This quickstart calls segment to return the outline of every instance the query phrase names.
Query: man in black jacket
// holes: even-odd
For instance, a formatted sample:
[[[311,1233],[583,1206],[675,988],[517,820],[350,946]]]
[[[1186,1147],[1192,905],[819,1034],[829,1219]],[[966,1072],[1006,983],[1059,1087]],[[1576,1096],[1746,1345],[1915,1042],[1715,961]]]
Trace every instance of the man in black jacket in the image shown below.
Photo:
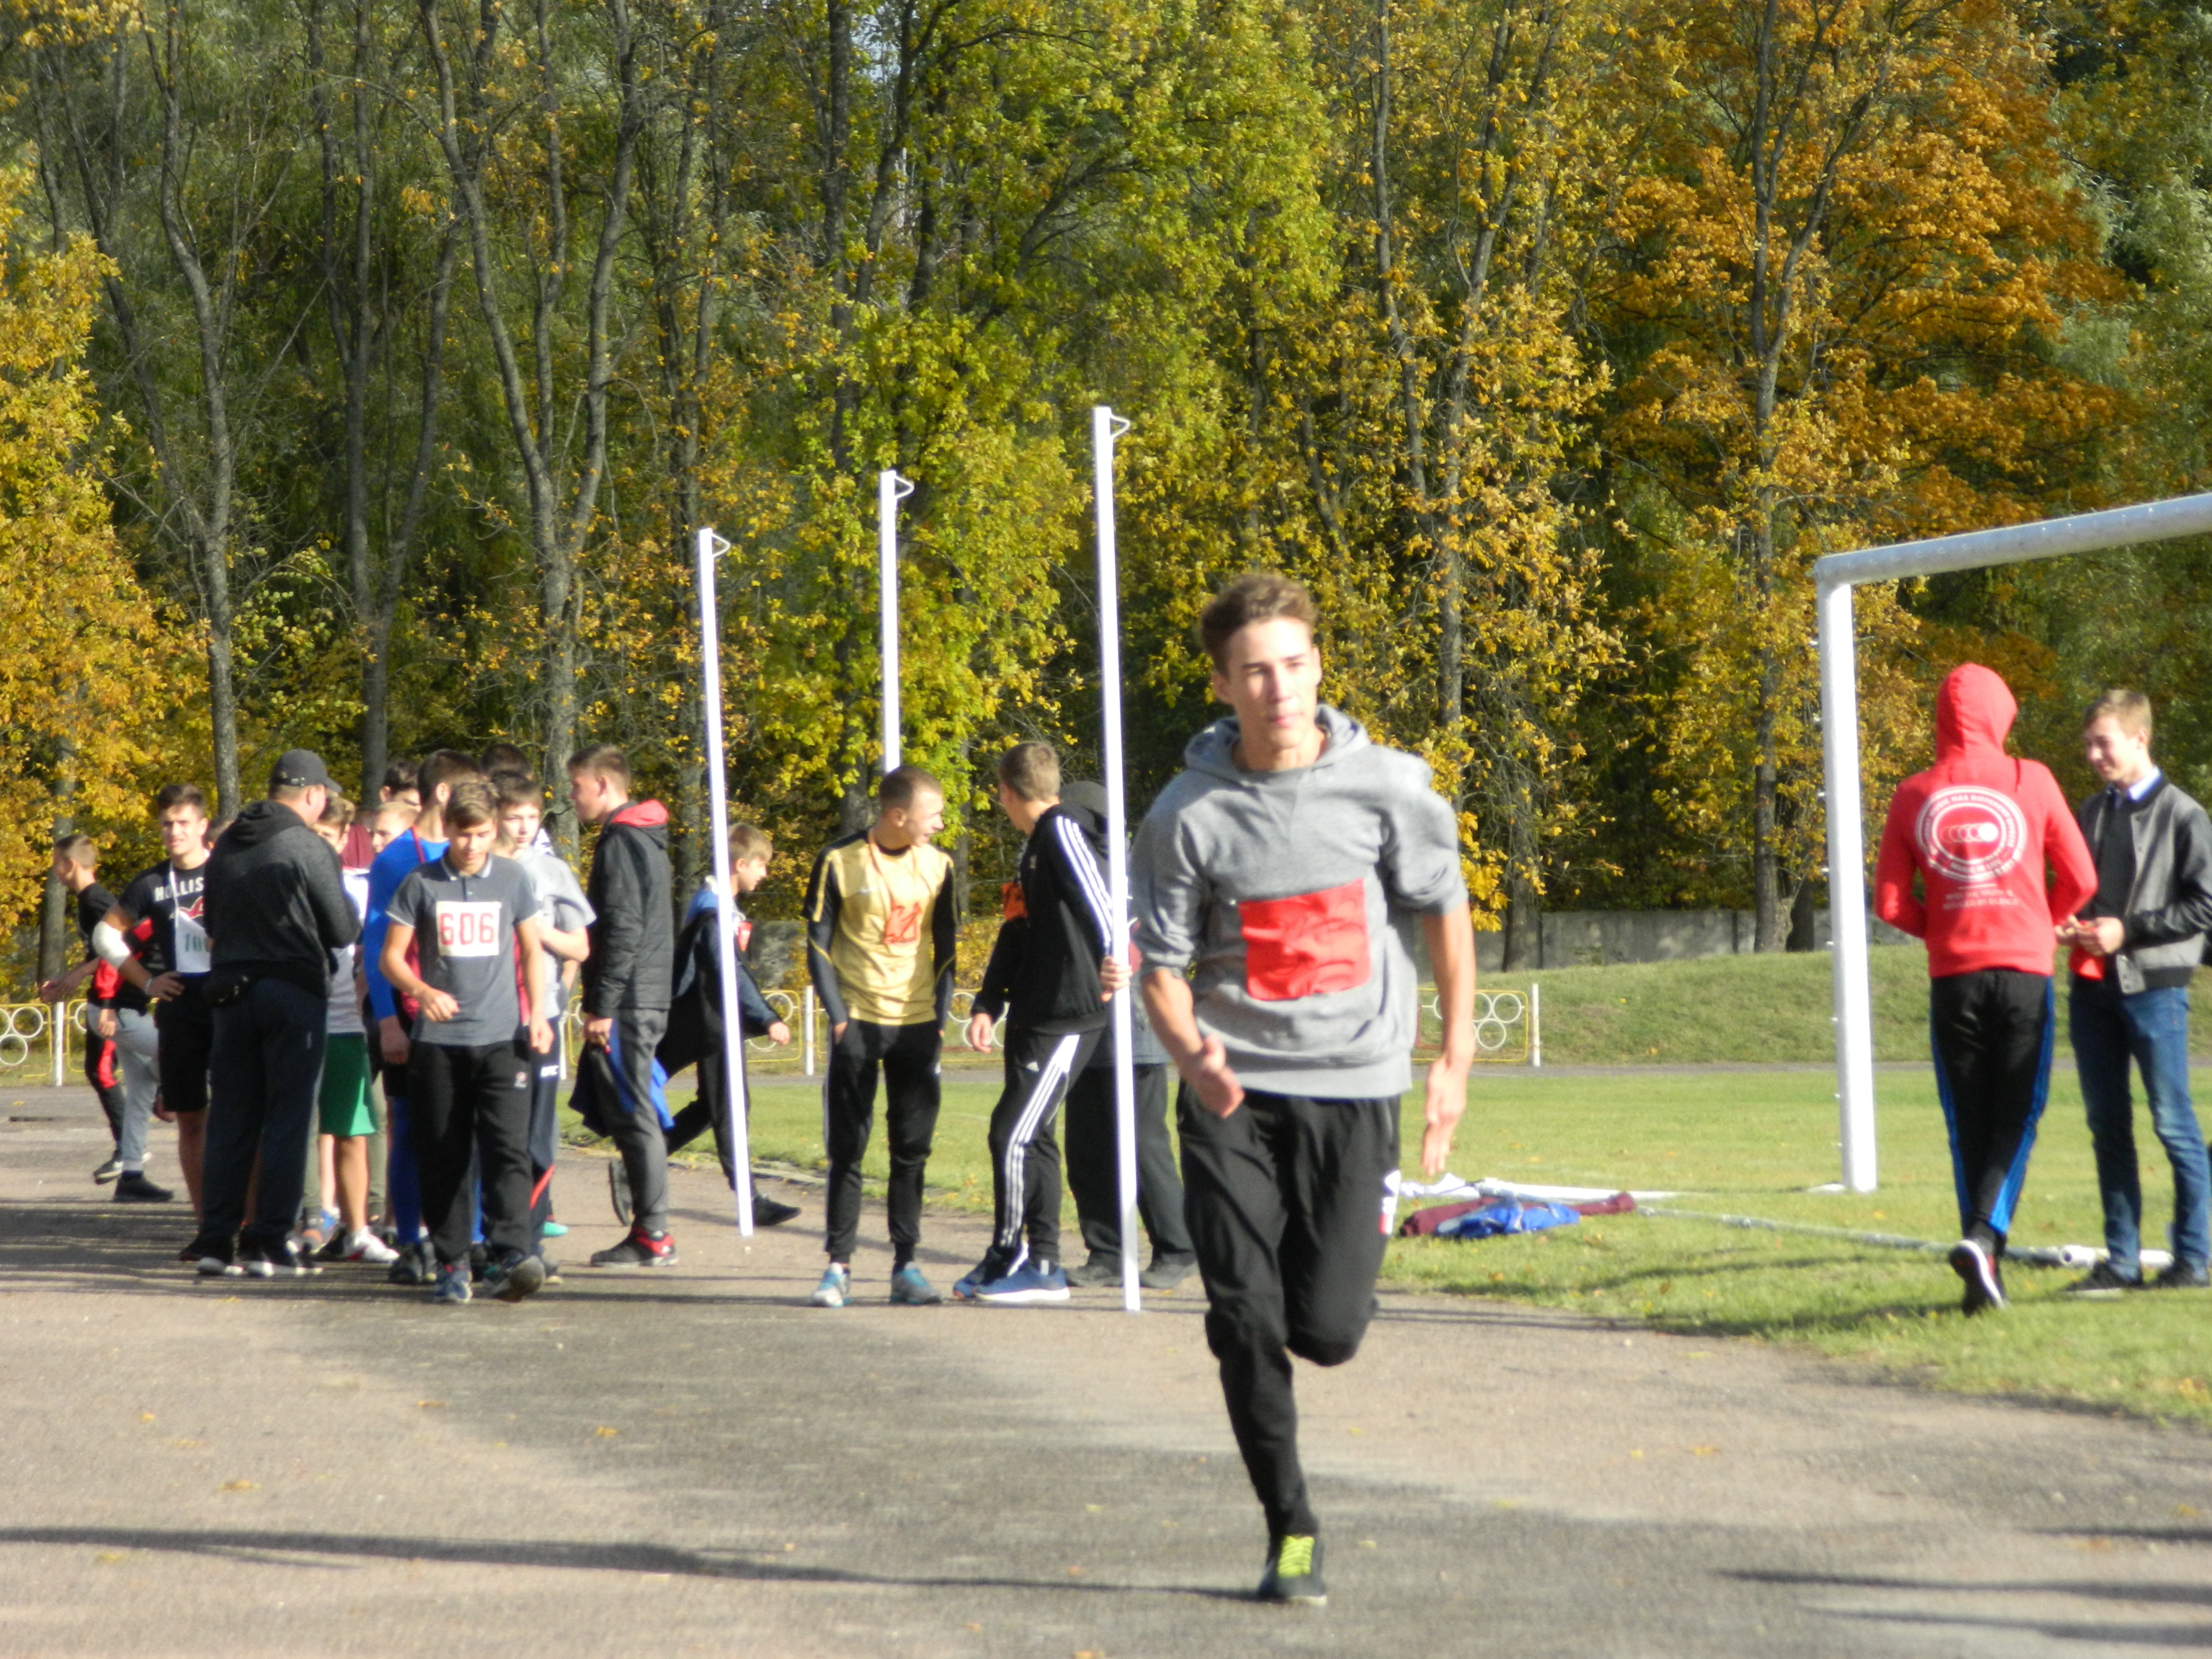
[[[211,951],[207,994],[215,1008],[209,1119],[204,1164],[202,1221],[191,1253],[204,1276],[237,1273],[264,1278],[316,1271],[288,1237],[301,1202],[307,1150],[317,1116],[332,952],[358,939],[359,921],[343,886],[337,855],[314,830],[334,786],[320,758],[308,750],[287,750],[272,768],[268,799],[245,807],[219,840],[209,865],[203,912]],[[252,1219],[240,1231],[258,1154],[260,1165]]]
[[[666,809],[658,801],[629,799],[630,771],[621,749],[599,744],[579,752],[568,763],[570,795],[580,821],[601,826],[586,884],[586,896],[595,914],[581,977],[586,1042],[583,1064],[597,1068],[605,1098],[615,1103],[610,1122],[627,1180],[632,1210],[631,1231],[621,1243],[589,1258],[601,1267],[672,1267],[678,1259],[666,1225],[668,1198],[665,1128],[653,1085],[655,1052],[668,1023],[674,951]]]
[[[2212,827],[2203,807],[2168,781],[2150,758],[2151,705],[2137,692],[2115,689],[2098,699],[2086,713],[2084,757],[2106,786],[2081,805],[2077,820],[2098,868],[2096,896],[2058,934],[2070,945],[2069,1027],[2094,1150],[2105,1218],[2107,1258],[2069,1289],[2077,1294],[2111,1295],[2142,1286],[2139,1256],[2142,1202],[2130,1098],[2130,1060],[2141,1070],[2153,1125],[2174,1172],[2173,1261],[2152,1282],[2157,1289],[2205,1288],[2212,1251],[2212,1171],[2190,1088],[2189,986],[2212,925]]]
[[[991,1050],[995,1018],[1003,1012],[1007,1022],[1004,1090],[990,1122],[996,1220],[992,1246],[978,1267],[953,1286],[961,1298],[1014,1305],[1068,1300],[1069,1283],[1060,1262],[1060,1161],[1052,1123],[1070,1087],[1096,1049],[1107,1021],[1106,998],[1126,979],[1113,961],[1115,930],[1103,868],[1103,820],[1097,812],[1061,802],[1059,762],[1050,746],[1033,742],[1017,744],[1000,758],[999,801],[1011,822],[1026,835],[1017,880],[1006,884],[1004,919],[969,1024],[969,1042],[981,1053]]]

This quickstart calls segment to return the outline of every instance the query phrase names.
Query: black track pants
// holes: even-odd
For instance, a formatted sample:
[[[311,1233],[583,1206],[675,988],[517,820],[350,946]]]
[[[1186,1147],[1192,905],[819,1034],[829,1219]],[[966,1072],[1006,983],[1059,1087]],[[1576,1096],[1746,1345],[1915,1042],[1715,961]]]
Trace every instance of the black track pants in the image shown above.
[[[1068,1183],[1075,1200],[1082,1237],[1091,1258],[1117,1263],[1121,1255],[1121,1200],[1115,1113],[1115,1075],[1110,1066],[1095,1066],[1079,1074],[1067,1098],[1064,1133]],[[1140,1064],[1133,1068],[1139,1179],[1137,1202],[1141,1224],[1151,1237],[1154,1260],[1164,1262],[1188,1261],[1194,1254],[1185,1216],[1183,1186],[1167,1127],[1168,1066]]]
[[[830,1050],[823,1089],[823,1139],[830,1163],[826,1198],[825,1248],[831,1261],[849,1264],[857,1238],[862,1184],[861,1165],[872,1135],[878,1074],[884,1082],[890,1169],[888,1192],[889,1228],[896,1262],[908,1261],[919,1240],[924,1175],[940,1106],[941,1029],[934,1024],[890,1026],[851,1019]]]
[[[1009,1271],[1028,1258],[1044,1262],[1058,1261],[1062,1187],[1060,1148],[1054,1134],[1055,1118],[1073,1080],[1081,1074],[1101,1039],[1101,1030],[1053,1035],[1009,1027],[1005,1034],[1003,1090],[989,1121],[988,1143],[994,1166],[995,1223],[992,1252]]]
[[[475,1216],[472,1166],[481,1185],[485,1242],[495,1261],[511,1251],[529,1253],[536,1247],[531,1221],[532,1164],[529,1146],[532,1085],[536,1058],[514,1042],[468,1047],[441,1047],[417,1041],[410,1053],[407,1095],[420,1182],[423,1221],[441,1264],[469,1260]]]
[[[1178,1100],[1188,1220],[1208,1296],[1207,1338],[1218,1360],[1231,1423],[1273,1537],[1316,1531],[1297,1453],[1291,1355],[1327,1366],[1344,1363],[1355,1354],[1375,1309],[1374,1286],[1389,1235],[1385,1182],[1398,1166],[1398,1099],[1337,1100],[1251,1092],[1226,1120],[1203,1110],[1186,1086]]]
[[[2046,1096],[2052,1042],[2052,982],[2049,975],[1998,968],[1936,978],[1930,981],[1931,1030],[1939,1091],[1950,1129],[1961,1234],[2001,1250],[2010,1229]]]

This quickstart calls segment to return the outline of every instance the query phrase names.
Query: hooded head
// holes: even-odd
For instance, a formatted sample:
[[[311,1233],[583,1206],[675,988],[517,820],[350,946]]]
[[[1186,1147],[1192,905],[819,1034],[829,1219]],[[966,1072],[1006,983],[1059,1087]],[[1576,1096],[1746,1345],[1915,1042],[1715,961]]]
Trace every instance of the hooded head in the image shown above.
[[[1953,670],[1941,686],[1937,701],[1936,744],[1938,762],[1976,752],[2002,752],[2005,738],[2017,714],[2017,702],[2003,680],[1994,671],[1976,663],[1966,663]]]

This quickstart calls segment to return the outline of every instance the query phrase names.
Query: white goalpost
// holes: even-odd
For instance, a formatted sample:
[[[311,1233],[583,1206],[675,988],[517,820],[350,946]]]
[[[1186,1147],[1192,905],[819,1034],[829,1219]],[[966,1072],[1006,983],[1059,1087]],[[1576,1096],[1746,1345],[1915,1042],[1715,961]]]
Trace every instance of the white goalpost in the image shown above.
[[[1826,556],[1813,564],[1818,614],[1838,1085],[1843,1185],[1854,1193],[1875,1190],[1878,1174],[1852,588],[1856,585],[2068,556],[2212,533],[2212,493]]]
[[[717,557],[732,546],[708,526],[697,531],[696,576],[702,647],[702,694],[714,876],[717,895],[717,942],[726,1114],[738,1229],[741,1237],[750,1237],[754,1231],[744,1052],[737,975],[735,903],[726,808],[726,778],[715,569]]]

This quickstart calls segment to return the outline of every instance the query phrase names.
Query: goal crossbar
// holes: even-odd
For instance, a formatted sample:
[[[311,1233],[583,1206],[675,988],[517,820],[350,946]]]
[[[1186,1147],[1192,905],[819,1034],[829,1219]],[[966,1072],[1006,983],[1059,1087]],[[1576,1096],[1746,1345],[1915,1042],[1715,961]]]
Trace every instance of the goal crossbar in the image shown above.
[[[1852,590],[1858,584],[2057,557],[2212,533],[2212,494],[2202,494],[2113,509],[1827,556],[1813,564],[1818,615],[1838,1106],[1844,1186],[1854,1192],[1873,1192],[1877,1182],[1871,1006],[1869,969],[1860,752]]]

